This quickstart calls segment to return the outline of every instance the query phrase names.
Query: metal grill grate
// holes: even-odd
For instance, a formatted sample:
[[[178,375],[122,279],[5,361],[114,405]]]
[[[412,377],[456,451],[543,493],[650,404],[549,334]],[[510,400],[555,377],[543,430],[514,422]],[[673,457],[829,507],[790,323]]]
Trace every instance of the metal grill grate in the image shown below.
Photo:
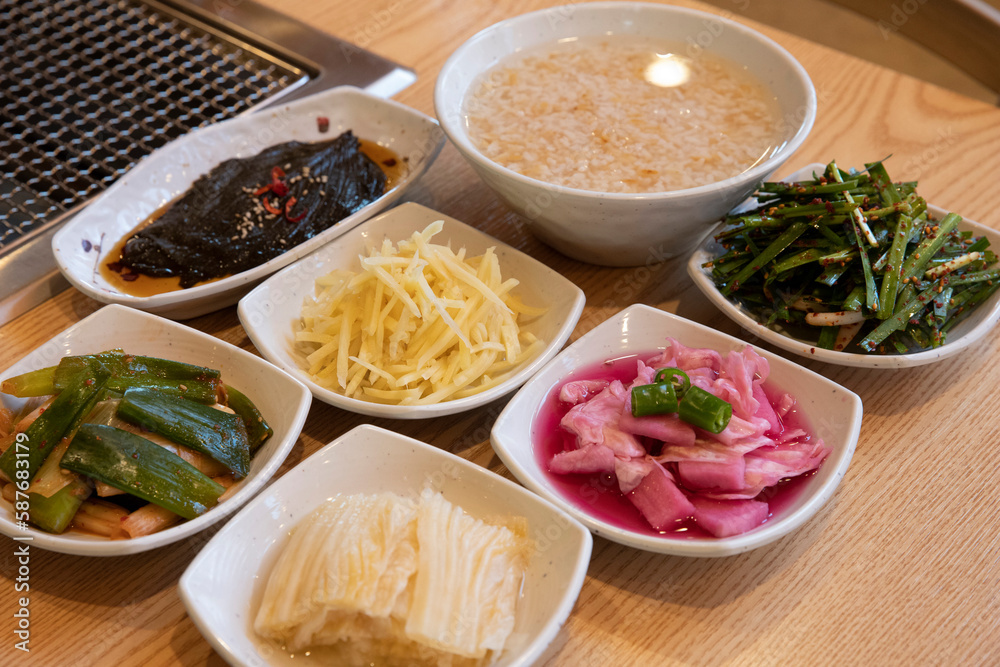
[[[191,129],[239,114],[304,80],[309,75],[295,66],[251,48],[236,39],[151,4],[125,0],[0,0],[0,191],[0,253],[10,249],[108,187],[139,159]]]

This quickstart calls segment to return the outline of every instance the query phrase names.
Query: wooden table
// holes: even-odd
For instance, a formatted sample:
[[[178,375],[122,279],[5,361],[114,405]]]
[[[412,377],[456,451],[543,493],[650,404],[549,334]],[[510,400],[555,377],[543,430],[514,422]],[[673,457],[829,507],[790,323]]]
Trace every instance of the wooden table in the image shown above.
[[[1000,474],[1000,432],[993,412],[1000,403],[1000,342],[992,335],[958,358],[912,370],[860,370],[806,362],[807,366],[860,394],[866,411],[853,463],[839,490],[819,514],[797,532],[750,554],[720,559],[688,559],[644,553],[596,538],[589,574],[573,613],[542,663],[564,665],[647,664],[967,664],[1000,662]],[[890,172],[898,178],[921,180],[921,192],[937,204],[999,228],[1000,110],[779,32],[756,25],[791,51],[809,71],[818,91],[819,111],[813,133],[788,166],[836,158],[843,166],[892,155]],[[0,664],[61,665],[110,665],[223,664],[186,615],[175,589],[181,573],[214,530],[146,554],[111,559],[81,558],[32,550],[30,568],[31,654],[14,651],[14,543],[5,539],[0,570],[7,579],[0,594]],[[738,336],[741,331],[700,297],[679,260],[642,270],[597,268],[567,259],[535,240],[448,146],[409,197],[469,223],[542,260],[577,283],[586,292],[588,304],[573,339],[632,302],[651,304]],[[410,0],[375,2],[266,0],[269,5],[416,69],[420,80],[397,99],[431,115],[435,77],[447,56],[469,36],[500,19],[549,4],[545,1],[465,2]],[[489,430],[503,402],[456,417],[414,422],[371,420],[314,402],[306,427],[281,472],[356,425],[369,421],[434,444],[509,476],[489,446]],[[102,306],[71,289],[0,329],[0,368],[6,367],[50,337]],[[253,351],[231,308],[189,322],[195,327]]]

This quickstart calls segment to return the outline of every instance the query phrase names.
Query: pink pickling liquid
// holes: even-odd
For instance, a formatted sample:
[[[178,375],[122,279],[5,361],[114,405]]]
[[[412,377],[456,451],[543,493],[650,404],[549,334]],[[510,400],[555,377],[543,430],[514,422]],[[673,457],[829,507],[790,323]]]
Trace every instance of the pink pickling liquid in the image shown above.
[[[580,380],[621,380],[627,387],[636,376],[637,360],[647,361],[659,356],[659,351],[642,354],[625,356],[578,369],[550,391],[540,410],[532,432],[533,450],[539,465],[550,483],[562,497],[589,515],[616,527],[641,534],[676,539],[717,539],[701,529],[690,519],[680,522],[673,530],[659,531],[651,527],[636,508],[619,490],[616,477],[612,474],[575,474],[563,475],[549,472],[548,462],[559,452],[575,448],[575,435],[564,430],[559,425],[562,418],[572,406],[559,401],[559,390],[566,382]],[[815,471],[781,481],[776,485],[766,489],[755,499],[768,501],[770,511],[768,520],[779,515],[794,503]],[[808,433],[812,433],[804,417],[796,410],[791,410],[781,421],[785,429],[801,428]],[[765,382],[764,391],[772,405],[783,392]]]

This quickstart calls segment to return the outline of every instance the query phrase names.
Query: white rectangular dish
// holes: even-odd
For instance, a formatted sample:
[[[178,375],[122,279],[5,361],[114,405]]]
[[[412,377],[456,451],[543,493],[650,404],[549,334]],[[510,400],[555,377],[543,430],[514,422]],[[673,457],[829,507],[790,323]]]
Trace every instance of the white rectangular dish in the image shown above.
[[[434,119],[396,102],[385,100],[352,87],[343,86],[253,114],[238,117],[195,131],[170,143],[148,156],[59,230],[51,244],[60,270],[74,286],[98,301],[123,304],[174,319],[187,319],[233,304],[257,282],[344,233],[395,202],[434,160],[444,141],[442,132]],[[253,269],[190,288],[143,297],[123,293],[100,274],[99,265],[111,261],[106,255],[110,249],[162,206],[184,193],[197,178],[228,158],[251,156],[270,146],[290,141],[314,142],[331,139],[348,130],[392,151],[408,164],[405,174],[391,190],[320,234]],[[329,128],[322,132],[317,119],[328,118]]]

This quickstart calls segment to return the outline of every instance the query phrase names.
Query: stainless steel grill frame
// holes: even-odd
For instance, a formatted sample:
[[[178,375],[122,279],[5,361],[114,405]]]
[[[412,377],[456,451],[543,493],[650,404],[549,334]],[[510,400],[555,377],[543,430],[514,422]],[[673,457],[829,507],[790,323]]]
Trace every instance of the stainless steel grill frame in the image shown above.
[[[134,163],[171,140],[201,126],[338,84],[365,85],[390,78],[385,94],[391,94],[413,80],[412,72],[247,0],[233,2],[133,0],[0,0],[0,233],[0,325],[65,285],[55,274],[49,245],[56,226],[123,175]]]

